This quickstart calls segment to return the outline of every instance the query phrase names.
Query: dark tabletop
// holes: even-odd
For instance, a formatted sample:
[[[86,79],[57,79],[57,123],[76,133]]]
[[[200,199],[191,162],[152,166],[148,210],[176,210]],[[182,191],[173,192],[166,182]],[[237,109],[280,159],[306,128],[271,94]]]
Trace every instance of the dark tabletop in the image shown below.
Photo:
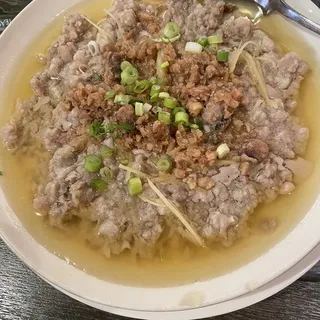
[[[0,240],[0,320],[88,320],[120,320],[125,318],[105,313],[87,306],[72,299],[66,296],[50,286],[38,277],[27,267],[8,249],[4,243]],[[320,320],[320,263],[308,273],[289,287],[273,297],[251,307],[228,315],[217,317],[214,319],[221,320]],[[21,9],[32,0],[0,0],[0,32]],[[313,1],[320,6],[320,0]]]

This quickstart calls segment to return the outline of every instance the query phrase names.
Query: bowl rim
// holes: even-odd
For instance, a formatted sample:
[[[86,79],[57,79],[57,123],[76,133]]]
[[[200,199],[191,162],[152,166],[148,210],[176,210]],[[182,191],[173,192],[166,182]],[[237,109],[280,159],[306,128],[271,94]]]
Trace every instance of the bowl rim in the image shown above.
[[[228,301],[196,309],[192,309],[175,312],[170,311],[164,312],[147,312],[121,309],[110,307],[89,302],[81,298],[72,296],[69,292],[65,292],[51,283],[49,284],[69,296],[79,301],[97,309],[115,314],[132,318],[155,320],[163,320],[164,318],[167,320],[191,320],[210,317],[217,316],[236,311],[260,302],[265,299],[277,293],[290,285],[306,273],[318,262],[320,254],[320,243],[311,252],[294,266],[283,274],[265,285],[253,291],[241,296]]]
[[[210,280],[172,288],[145,288],[125,286],[102,281],[75,268],[48,251],[34,240],[31,235],[27,233],[20,222],[11,209],[1,187],[0,194],[0,234],[4,240],[19,257],[23,261],[40,276],[60,289],[73,295],[91,302],[127,310],[148,311],[177,311],[203,307],[228,301],[254,290],[268,283],[288,270],[309,253],[320,241],[320,220],[317,215],[320,208],[320,196],[315,202],[307,215],[290,234],[273,248],[260,257],[246,265],[226,275]],[[6,61],[6,63],[0,63],[0,94],[4,89],[6,81],[19,56],[29,44],[52,19],[69,7],[81,1],[79,0],[34,0],[21,12],[0,37],[0,61]],[[297,0],[290,0],[290,4],[306,14],[312,14],[314,18],[320,20],[320,13],[310,0],[301,3]],[[313,34],[297,26],[297,32],[302,33],[310,44],[314,47],[320,47],[320,39]],[[181,301],[189,294],[202,295],[198,306],[182,306]],[[20,35],[19,41],[15,41],[15,33]],[[264,274],[260,270],[273,270]],[[36,14],[37,19],[33,19]],[[285,257],[282,252],[286,252]]]

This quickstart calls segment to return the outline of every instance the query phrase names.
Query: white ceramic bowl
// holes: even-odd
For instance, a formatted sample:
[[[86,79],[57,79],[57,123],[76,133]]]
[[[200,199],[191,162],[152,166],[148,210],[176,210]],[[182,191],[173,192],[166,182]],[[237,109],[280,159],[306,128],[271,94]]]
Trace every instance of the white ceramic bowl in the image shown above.
[[[0,232],[3,239],[20,258],[41,277],[62,291],[81,301],[104,309],[109,311],[126,310],[125,315],[137,315],[134,311],[149,312],[157,312],[158,316],[163,319],[160,312],[171,312],[184,310],[184,319],[202,317],[201,308],[228,301],[241,296],[262,286],[277,278],[295,265],[309,253],[320,241],[320,221],[319,217],[320,203],[320,196],[301,223],[283,240],[271,250],[258,259],[231,273],[211,280],[173,288],[138,288],[108,283],[93,277],[77,269],[58,258],[36,242],[25,230],[11,209],[2,190],[0,190]],[[15,63],[31,41],[40,33],[44,26],[63,10],[79,2],[79,0],[34,0],[13,22],[0,38],[0,97]],[[311,1],[292,0],[288,2],[301,12],[311,17],[315,20],[320,21],[320,10],[313,5]],[[320,58],[320,38],[297,26],[297,32],[302,33],[304,38]],[[181,306],[181,301],[187,297],[193,297],[198,309],[186,313],[187,307]],[[252,298],[252,303],[257,301]]]

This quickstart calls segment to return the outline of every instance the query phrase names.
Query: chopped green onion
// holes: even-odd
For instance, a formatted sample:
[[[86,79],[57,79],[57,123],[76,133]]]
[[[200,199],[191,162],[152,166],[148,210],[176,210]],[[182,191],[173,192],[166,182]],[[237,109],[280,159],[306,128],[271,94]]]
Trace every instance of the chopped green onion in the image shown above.
[[[152,41],[159,43],[162,43],[164,40],[164,38],[152,38]]]
[[[164,157],[162,158],[160,158],[157,162],[157,167],[160,172],[167,172],[171,170],[172,166],[172,162],[168,158]]]
[[[164,83],[159,83],[159,81],[163,81],[162,80],[155,77],[151,77],[149,80],[150,84],[153,85],[160,85]]]
[[[137,102],[135,104],[135,115],[138,116],[142,116],[144,112],[143,103]]]
[[[201,118],[197,117],[192,120],[195,122],[193,123],[197,125],[199,129],[203,131],[204,130],[204,126],[203,121]]]
[[[105,179],[108,181],[111,181],[113,178],[114,174],[113,170],[112,170],[108,168],[102,168],[100,171],[100,175]]]
[[[210,142],[214,145],[216,145],[218,142],[218,138],[216,134],[213,134],[210,140]]]
[[[169,97],[169,99],[167,96],[165,99],[164,97],[163,105],[168,108],[173,109],[175,109],[177,107],[177,103],[178,103],[177,99]]]
[[[0,176],[3,176],[3,172],[1,170],[0,172]]]
[[[129,104],[129,103],[132,98],[130,95],[118,94],[120,95],[116,95],[114,101],[115,104],[120,104],[122,105]]]
[[[132,67],[132,64],[131,63],[127,61],[123,61],[120,66],[121,70],[123,71],[129,67]]]
[[[149,80],[150,84],[153,85],[157,84],[157,78],[155,77],[151,77]]]
[[[164,38],[171,39],[179,35],[180,31],[180,29],[178,25],[176,23],[172,22],[168,22],[165,27],[163,31]]]
[[[112,158],[113,154],[114,154],[114,150],[108,147],[104,146],[103,145],[100,151],[101,156],[104,158]]]
[[[181,36],[180,32],[178,35],[172,38],[162,38],[163,42],[168,43],[172,43],[178,40],[180,40]]]
[[[99,156],[95,155],[89,155],[85,157],[85,161],[84,166],[87,172],[93,173],[97,172],[101,169],[102,165],[102,160]]]
[[[185,109],[181,107],[176,107],[178,108],[173,109],[172,114],[175,118],[175,115],[179,112],[184,112],[185,114],[186,110]]]
[[[142,193],[143,189],[142,182],[140,178],[138,177],[134,177],[136,178],[131,178],[128,182],[128,189],[129,193],[131,196],[135,196],[141,193]]]
[[[130,66],[123,70],[121,74],[121,84],[125,85],[129,85],[133,84],[137,81],[139,76],[138,72],[136,68],[132,66]]]
[[[162,62],[161,67],[162,69],[167,68],[169,66],[169,62],[167,61],[163,63]]]
[[[159,94],[159,98],[169,98],[170,97],[169,93],[165,92],[160,92]]]
[[[223,144],[222,144],[218,147],[216,151],[217,151],[217,154],[219,159],[223,159],[230,153],[230,149],[228,145],[225,143]]]
[[[152,109],[152,105],[147,103],[145,103],[143,107],[145,113],[147,113]]]
[[[196,124],[191,124],[190,127],[192,129],[199,129],[199,126]]]
[[[90,81],[93,82],[101,82],[103,78],[102,77],[102,76],[98,74],[94,74],[90,77]]]
[[[123,165],[127,166],[129,163],[129,159],[125,158],[121,158],[123,159],[120,159],[120,163]]]
[[[105,94],[105,95],[104,99],[107,100],[108,100],[115,97],[115,91],[113,90],[110,91]]]
[[[110,123],[104,126],[105,133],[113,133],[120,130],[127,132],[131,132],[135,130],[135,126],[133,124],[125,123]]]
[[[177,36],[170,38],[163,37],[161,38],[152,38],[153,41],[159,43],[172,43],[178,40],[180,40],[181,36],[180,32]]]
[[[149,80],[150,84],[153,85],[158,85],[160,86],[164,84],[164,80],[162,79],[160,79],[155,77],[151,77]]]
[[[155,96],[153,95],[157,94],[159,95],[161,88],[159,85],[154,85],[151,87],[150,96],[150,97]]]
[[[90,184],[90,186],[94,189],[98,191],[102,191],[101,192],[106,190],[108,186],[107,182],[101,179],[93,179]]]
[[[125,90],[126,94],[130,95],[134,95],[135,93],[134,88],[136,87],[133,85],[127,85],[126,87],[125,85]]]
[[[213,44],[209,45],[208,49],[211,51],[218,51],[219,47],[219,45],[217,44]]]
[[[158,120],[166,124],[170,124],[171,122],[171,117],[170,113],[161,111],[161,112],[158,113]]]
[[[215,44],[219,44],[223,43],[223,40],[222,35],[212,35],[214,36],[209,36],[208,39],[208,41],[210,45]]]
[[[159,96],[158,92],[156,95],[155,93],[152,97],[151,95],[151,98],[150,98],[152,102],[156,101],[159,97]]]
[[[90,126],[89,124],[89,136],[94,137],[98,137],[104,135],[106,133],[105,130],[104,125],[103,127],[102,123],[94,121]]]
[[[195,53],[201,53],[203,49],[202,45],[198,44],[200,43],[194,42],[187,42],[185,46],[185,50],[186,52]]]
[[[136,93],[140,94],[142,93],[148,89],[149,89],[150,85],[149,81],[147,80],[142,80],[140,81],[136,84],[136,85],[133,90],[135,94]]]
[[[189,115],[185,112],[178,112],[177,114],[176,112],[175,119],[175,123],[177,124],[181,124],[185,126],[188,126],[189,124]]]
[[[203,38],[205,39],[200,39],[196,41],[197,43],[204,47],[207,47],[209,44],[209,42],[207,38]]]
[[[221,50],[217,52],[217,61],[222,62],[227,62],[229,58],[229,52]]]

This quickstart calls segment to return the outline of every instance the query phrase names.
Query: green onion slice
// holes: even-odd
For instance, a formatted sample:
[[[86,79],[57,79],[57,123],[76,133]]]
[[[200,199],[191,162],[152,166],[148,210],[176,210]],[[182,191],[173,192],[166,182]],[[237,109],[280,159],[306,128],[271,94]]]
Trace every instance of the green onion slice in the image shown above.
[[[129,103],[132,98],[130,95],[118,94],[120,95],[116,95],[114,101],[115,104],[120,104],[122,105],[129,104]]]
[[[138,116],[142,116],[144,113],[144,104],[139,102],[136,102],[135,105],[135,115]]]
[[[166,124],[170,124],[171,122],[171,117],[170,113],[161,111],[161,112],[158,113],[158,120]]]
[[[129,159],[125,158],[121,158],[120,161],[121,164],[127,166],[129,163],[130,162]]]
[[[168,22],[165,27],[163,31],[163,34],[165,38],[170,39],[175,37],[179,35],[180,33],[180,29],[178,25],[176,23],[172,22]]]
[[[219,48],[219,44],[212,44],[210,45],[209,45],[208,49],[211,51],[217,51]]]
[[[105,180],[110,181],[113,179],[114,174],[113,170],[112,170],[108,168],[103,168],[100,170],[100,174]]]
[[[204,129],[204,124],[202,118],[198,117],[197,117],[193,119],[194,124],[198,126],[199,129],[203,131]]]
[[[177,103],[178,103],[177,99],[169,97],[170,98],[166,97],[165,97],[163,102],[164,106],[170,109],[175,109],[177,107]]]
[[[108,147],[104,146],[103,145],[100,151],[101,156],[104,158],[112,158],[114,153],[114,150]]]
[[[89,125],[89,136],[94,137],[98,137],[104,135],[106,132],[104,127],[102,123],[96,121]]]
[[[93,179],[90,184],[90,186],[94,189],[98,191],[101,191],[102,192],[106,190],[108,186],[107,182],[101,179]]]
[[[137,83],[134,88],[133,90],[135,94],[136,93],[140,94],[142,93],[148,89],[149,89],[150,85],[149,81],[147,80],[142,80],[138,82]]]
[[[217,52],[217,60],[220,62],[227,62],[229,58],[229,52],[221,50]]]
[[[209,42],[207,38],[203,38],[205,39],[200,39],[196,41],[197,43],[204,47],[207,47],[209,44]]]
[[[161,64],[161,68],[163,69],[168,67],[169,66],[169,62],[167,61],[165,61],[165,62]]]
[[[129,67],[132,67],[132,64],[131,63],[127,61],[123,61],[120,66],[121,70],[123,71]]]
[[[115,95],[116,95],[114,90],[112,90],[108,92],[105,94],[105,100],[108,100],[115,97]]]
[[[151,88],[150,95],[151,97],[155,95],[156,94],[158,94],[159,95],[161,88],[159,85],[153,85]]]
[[[156,101],[159,97],[159,94],[157,93],[152,96],[150,97],[152,98],[150,98],[152,102]]]
[[[129,85],[133,84],[138,80],[139,74],[136,68],[132,66],[130,66],[123,70],[121,74],[121,84],[125,85]]]
[[[198,44],[200,43],[194,42],[187,42],[185,46],[185,51],[188,52],[196,54],[201,53],[203,49],[202,45]]]
[[[175,123],[177,124],[181,124],[185,126],[188,126],[189,124],[189,115],[185,112],[178,112],[177,114],[176,112],[175,119]]]
[[[151,111],[152,107],[152,105],[148,103],[145,103],[143,106],[144,113],[149,113],[147,112]]]
[[[85,157],[85,161],[84,166],[87,172],[93,173],[97,172],[101,169],[102,165],[102,160],[99,156],[95,155],[88,155]]]
[[[142,193],[143,189],[142,182],[140,178],[138,177],[134,177],[136,178],[131,178],[128,182],[128,189],[129,193],[131,196],[135,196],[141,193]]]
[[[219,44],[223,43],[223,40],[222,35],[212,35],[214,36],[209,36],[208,39],[207,39],[210,45],[215,44]]]
[[[173,109],[172,114],[175,118],[175,115],[179,112],[184,112],[185,114],[186,110],[185,109],[181,107],[176,107],[178,108]]]
[[[159,85],[159,86],[164,84],[164,81],[161,79],[155,77],[151,77],[149,80],[150,84],[153,85]]]
[[[164,157],[162,158],[160,158],[157,162],[157,167],[160,172],[167,172],[171,170],[172,166],[172,162],[168,158]]]
[[[180,40],[181,36],[180,32],[178,35],[172,38],[162,38],[162,42],[167,43],[172,43],[178,40]]]
[[[170,96],[170,94],[166,92],[160,92],[159,94],[159,98],[165,99],[163,98],[169,98]]]

